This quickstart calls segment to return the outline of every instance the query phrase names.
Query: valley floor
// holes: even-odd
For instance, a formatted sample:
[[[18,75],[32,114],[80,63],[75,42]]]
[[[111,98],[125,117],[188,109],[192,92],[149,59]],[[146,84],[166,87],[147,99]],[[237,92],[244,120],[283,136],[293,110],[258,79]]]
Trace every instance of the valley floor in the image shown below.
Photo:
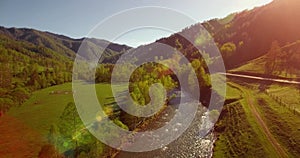
[[[247,83],[240,80],[233,79],[228,82],[227,97],[230,101],[224,107],[219,120],[216,125],[215,132],[217,136],[214,149],[213,157],[300,157],[300,116],[298,112],[300,100],[297,87],[290,85],[274,84],[269,86],[265,92],[259,92],[258,88],[261,83]],[[30,99],[21,106],[13,108],[6,114],[0,118],[0,157],[6,158],[15,157],[37,157],[42,145],[46,143],[48,131],[51,124],[55,124],[67,103],[72,101],[71,83],[65,84],[48,88],[35,92]],[[183,145],[191,143],[195,145],[195,149],[201,149],[197,145],[197,140],[194,134],[193,128],[191,128],[190,134],[179,139],[169,147],[159,151],[156,155],[175,154],[176,150],[181,150],[188,154],[189,150],[183,146],[194,148],[192,145]],[[97,89],[105,90],[105,95],[101,95],[100,101],[110,96],[111,92],[105,88],[106,84],[99,84]],[[120,155],[128,155],[128,153],[121,153]],[[198,145],[204,143],[200,141]]]
[[[28,158],[37,157],[38,154],[41,148],[47,141],[47,136],[51,125],[57,123],[58,119],[67,103],[72,102],[71,83],[51,87],[34,92],[32,96],[22,105],[18,107],[14,107],[10,109],[10,111],[0,118],[0,157],[7,158],[15,158],[19,157]]]

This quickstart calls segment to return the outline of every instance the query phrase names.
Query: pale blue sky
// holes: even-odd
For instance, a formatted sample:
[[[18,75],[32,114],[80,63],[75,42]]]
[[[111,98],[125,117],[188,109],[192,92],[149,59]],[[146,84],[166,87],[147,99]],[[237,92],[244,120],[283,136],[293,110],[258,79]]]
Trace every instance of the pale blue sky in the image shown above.
[[[174,9],[184,13],[199,22],[210,19],[224,17],[230,13],[245,10],[271,2],[273,0],[89,0],[48,0],[0,0],[0,25],[7,27],[23,27],[32,28],[44,31],[48,31],[69,36],[74,38],[78,38],[86,36],[92,28],[104,19],[123,10],[136,7],[149,6],[159,6]],[[140,31],[133,32],[117,40],[118,43],[125,43],[129,45],[134,46],[151,42],[162,37],[167,36],[171,33],[159,30],[152,30]]]

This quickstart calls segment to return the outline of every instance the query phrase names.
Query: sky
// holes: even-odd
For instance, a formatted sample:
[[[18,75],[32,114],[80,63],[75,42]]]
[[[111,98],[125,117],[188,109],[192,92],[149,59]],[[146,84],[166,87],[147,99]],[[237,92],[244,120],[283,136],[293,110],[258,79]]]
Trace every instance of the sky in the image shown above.
[[[97,24],[111,16],[124,10],[138,7],[151,6],[156,6],[168,8],[176,10],[194,19],[198,22],[202,22],[214,18],[221,18],[231,13],[242,11],[246,9],[251,9],[256,6],[260,6],[271,2],[273,0],[51,0],[47,1],[37,0],[0,0],[0,25],[5,27],[32,28],[64,35],[74,38],[79,38],[86,37],[88,34]],[[152,42],[159,38],[169,36],[172,32],[156,29],[147,29],[141,30],[132,31],[115,40],[113,42],[130,45],[135,47],[141,44],[144,44]],[[94,38],[106,39],[105,35]]]

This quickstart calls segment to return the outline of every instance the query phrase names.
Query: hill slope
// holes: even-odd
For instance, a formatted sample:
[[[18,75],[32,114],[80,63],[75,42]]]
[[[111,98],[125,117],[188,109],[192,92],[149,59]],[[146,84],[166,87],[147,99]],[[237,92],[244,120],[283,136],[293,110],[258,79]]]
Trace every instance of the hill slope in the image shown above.
[[[97,39],[87,39],[89,38],[74,39],[63,35],[59,35],[52,33],[48,32],[44,32],[32,29],[22,28],[8,28],[0,27],[0,34],[14,40],[18,41],[27,42],[37,46],[44,47],[52,50],[71,59],[75,58],[75,56],[82,42],[86,39],[89,43],[91,45],[97,49],[103,50],[105,45],[108,45],[105,50],[104,55],[107,59],[102,59],[107,61],[105,62],[112,62],[108,60],[112,56],[117,55],[123,51],[127,50],[131,48],[125,45],[121,45],[109,42],[109,41]],[[86,52],[84,57],[89,60],[93,58],[94,52]]]
[[[300,68],[299,64],[298,63],[300,60],[300,41],[296,41],[296,42],[289,44],[286,45],[280,48],[279,53],[276,54],[276,57],[274,61],[275,64],[274,69],[271,75],[273,75],[281,77],[296,78],[300,76],[299,72]],[[231,70],[229,71],[233,72],[257,74],[265,74],[266,72],[266,66],[268,58],[268,54],[266,54],[262,56],[253,60],[248,61],[247,63],[241,66]]]
[[[255,8],[252,10],[248,10],[238,13],[232,14],[223,19],[213,19],[202,24],[212,35],[219,46],[223,54],[227,68],[230,69],[241,65],[248,61],[261,56],[267,53],[273,41],[278,41],[281,46],[294,42],[300,39],[300,21],[296,19],[300,19],[300,0],[275,0],[272,2],[264,6]],[[196,35],[198,31],[199,23],[187,29],[190,33]]]
[[[47,32],[42,32],[37,30],[29,29],[5,28],[0,26],[0,97],[0,113],[9,109],[9,107],[23,103],[30,95],[32,91],[71,81],[73,62],[79,47],[84,39],[73,39],[68,37]],[[106,49],[102,47],[108,44],[108,41],[96,39],[86,39],[88,45],[92,46],[93,50],[85,52],[83,58],[90,60],[95,57],[94,50],[105,50],[103,56],[100,60],[100,62],[107,62],[111,63],[117,60],[120,55],[126,50],[131,48],[127,46],[110,43]],[[81,68],[85,71],[87,69]]]

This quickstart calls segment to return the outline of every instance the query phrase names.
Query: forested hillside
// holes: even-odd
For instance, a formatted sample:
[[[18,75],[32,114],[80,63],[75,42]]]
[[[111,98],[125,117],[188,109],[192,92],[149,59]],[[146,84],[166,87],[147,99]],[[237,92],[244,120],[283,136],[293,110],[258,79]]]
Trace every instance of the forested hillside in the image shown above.
[[[1,94],[0,109],[4,111],[8,110],[12,106],[18,105],[22,103],[29,97],[31,92],[35,90],[48,87],[54,85],[60,84],[71,81],[71,75],[72,63],[71,59],[48,48],[41,46],[32,44],[28,42],[22,41],[17,41],[6,36],[0,35],[1,40],[0,43],[0,50],[1,54],[0,59],[0,68],[1,74],[0,85],[1,89],[0,92]]]
[[[299,20],[300,16],[300,0],[276,0],[264,6],[255,8],[251,10],[247,10],[237,13],[232,14],[222,19],[214,19],[201,23],[211,34],[218,45],[225,61],[226,68],[229,69],[239,66],[250,60],[260,57],[268,52],[273,42],[277,41],[280,47],[282,47],[290,43],[293,43],[300,39],[300,31],[299,33],[300,24]],[[185,30],[195,35],[199,32],[200,24],[196,24],[190,27]]]
[[[60,84],[71,81],[72,77],[72,73],[73,61],[76,55],[78,49],[81,43],[85,39],[74,39],[67,37],[46,32],[43,32],[31,29],[21,29],[0,27],[0,87],[0,110],[3,112],[7,111],[11,106],[19,105],[27,99],[33,91],[51,86]],[[118,57],[121,53],[130,48],[128,46],[111,43],[104,51],[104,56],[99,60],[102,62],[108,62],[110,63],[118,59]],[[94,39],[89,39],[89,44],[98,49],[103,50],[102,46],[108,43],[107,41]],[[94,51],[86,52],[86,55],[81,58],[89,60],[94,58]]]

